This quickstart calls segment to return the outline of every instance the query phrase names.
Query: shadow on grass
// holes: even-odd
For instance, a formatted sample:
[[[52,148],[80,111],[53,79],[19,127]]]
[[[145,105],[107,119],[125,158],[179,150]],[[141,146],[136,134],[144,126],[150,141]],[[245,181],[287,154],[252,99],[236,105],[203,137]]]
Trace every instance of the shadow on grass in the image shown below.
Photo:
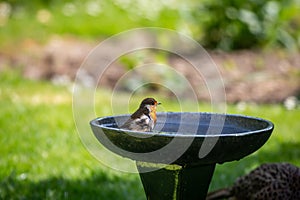
[[[13,171],[12,174],[0,182],[0,199],[86,199],[90,200],[97,199],[111,200],[120,199],[120,200],[127,199],[145,199],[141,183],[137,177],[130,177],[126,179],[117,176],[107,175],[104,172],[95,174],[90,177],[85,179],[71,180],[59,177],[55,177],[35,182],[30,181],[16,176]]]

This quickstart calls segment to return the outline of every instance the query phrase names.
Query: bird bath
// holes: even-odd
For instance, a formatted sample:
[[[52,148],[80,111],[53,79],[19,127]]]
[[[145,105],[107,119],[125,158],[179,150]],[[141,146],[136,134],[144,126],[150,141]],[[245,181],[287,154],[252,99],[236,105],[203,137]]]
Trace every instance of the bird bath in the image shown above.
[[[188,200],[197,199],[205,199],[216,164],[238,160],[258,150],[268,139],[273,131],[274,125],[269,121],[257,118],[239,115],[207,113],[168,112],[166,113],[158,113],[158,120],[155,128],[153,132],[139,132],[119,129],[118,127],[128,119],[129,115],[123,115],[99,118],[95,119],[90,122],[93,132],[101,144],[116,154],[135,160],[143,184],[147,199],[155,200],[162,199],[166,200],[177,199],[175,200],[184,199]]]

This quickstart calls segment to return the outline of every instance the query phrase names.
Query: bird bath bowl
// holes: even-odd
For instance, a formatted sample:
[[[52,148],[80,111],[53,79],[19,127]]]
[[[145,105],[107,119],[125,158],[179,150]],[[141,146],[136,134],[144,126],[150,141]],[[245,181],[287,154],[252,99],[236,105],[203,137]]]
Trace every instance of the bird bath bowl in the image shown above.
[[[135,160],[143,184],[147,199],[155,200],[162,199],[166,200],[177,199],[175,200],[184,199],[188,200],[197,199],[205,199],[216,164],[238,160],[258,150],[268,139],[273,131],[274,125],[267,120],[251,117],[239,115],[221,114],[209,113],[167,112],[167,113],[157,113],[157,123],[153,132],[141,132],[119,129],[118,126],[122,125],[129,117],[129,115],[123,115],[99,118],[95,119],[90,122],[93,132],[99,142],[111,151],[119,155]]]

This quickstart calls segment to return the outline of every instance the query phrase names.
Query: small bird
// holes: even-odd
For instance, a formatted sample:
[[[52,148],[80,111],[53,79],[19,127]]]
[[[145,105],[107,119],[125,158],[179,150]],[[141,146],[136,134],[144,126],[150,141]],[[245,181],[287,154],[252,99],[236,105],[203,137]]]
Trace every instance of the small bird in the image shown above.
[[[208,193],[206,200],[228,199],[243,200],[281,200],[300,200],[300,168],[297,167],[288,163],[273,163],[271,164],[264,164],[250,172],[250,173],[244,176],[237,179],[232,187],[218,190],[214,192]]]
[[[137,131],[149,132],[153,130],[153,129],[156,124],[157,119],[156,112],[157,105],[161,104],[159,103],[153,98],[145,98],[141,103],[139,107],[130,117],[120,128],[125,129]]]

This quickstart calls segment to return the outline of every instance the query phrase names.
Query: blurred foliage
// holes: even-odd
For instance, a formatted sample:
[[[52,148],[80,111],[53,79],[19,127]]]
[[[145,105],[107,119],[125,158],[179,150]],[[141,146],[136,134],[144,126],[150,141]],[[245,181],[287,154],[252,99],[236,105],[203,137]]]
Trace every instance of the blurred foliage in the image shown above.
[[[2,0],[0,3],[0,38],[7,43],[16,42],[27,38],[31,38],[42,41],[47,39],[50,34],[66,34],[95,39],[100,37],[104,38],[128,29],[140,27],[154,26],[173,29],[191,36],[199,41],[205,46],[209,48],[219,48],[225,50],[230,50],[246,48],[269,47],[279,46],[290,49],[298,49],[300,45],[300,0],[275,1],[259,0],[242,1],[234,0],[219,1],[215,0],[200,0],[202,1],[191,0],[184,2],[173,0],[162,1],[154,0],[147,0],[143,1],[133,0],[105,0],[90,0],[86,1],[80,0],[76,0],[72,1],[68,0],[34,0],[30,1],[14,0]]]
[[[285,1],[279,0],[275,1],[263,0],[256,0],[244,1],[234,0],[216,1],[206,1],[195,10],[193,15],[200,22],[201,20],[204,34],[201,40],[205,46],[213,48],[218,47],[226,50],[270,46],[281,46],[290,49],[295,49],[300,46],[300,17],[299,13],[300,9],[300,2],[296,0],[291,0]]]

